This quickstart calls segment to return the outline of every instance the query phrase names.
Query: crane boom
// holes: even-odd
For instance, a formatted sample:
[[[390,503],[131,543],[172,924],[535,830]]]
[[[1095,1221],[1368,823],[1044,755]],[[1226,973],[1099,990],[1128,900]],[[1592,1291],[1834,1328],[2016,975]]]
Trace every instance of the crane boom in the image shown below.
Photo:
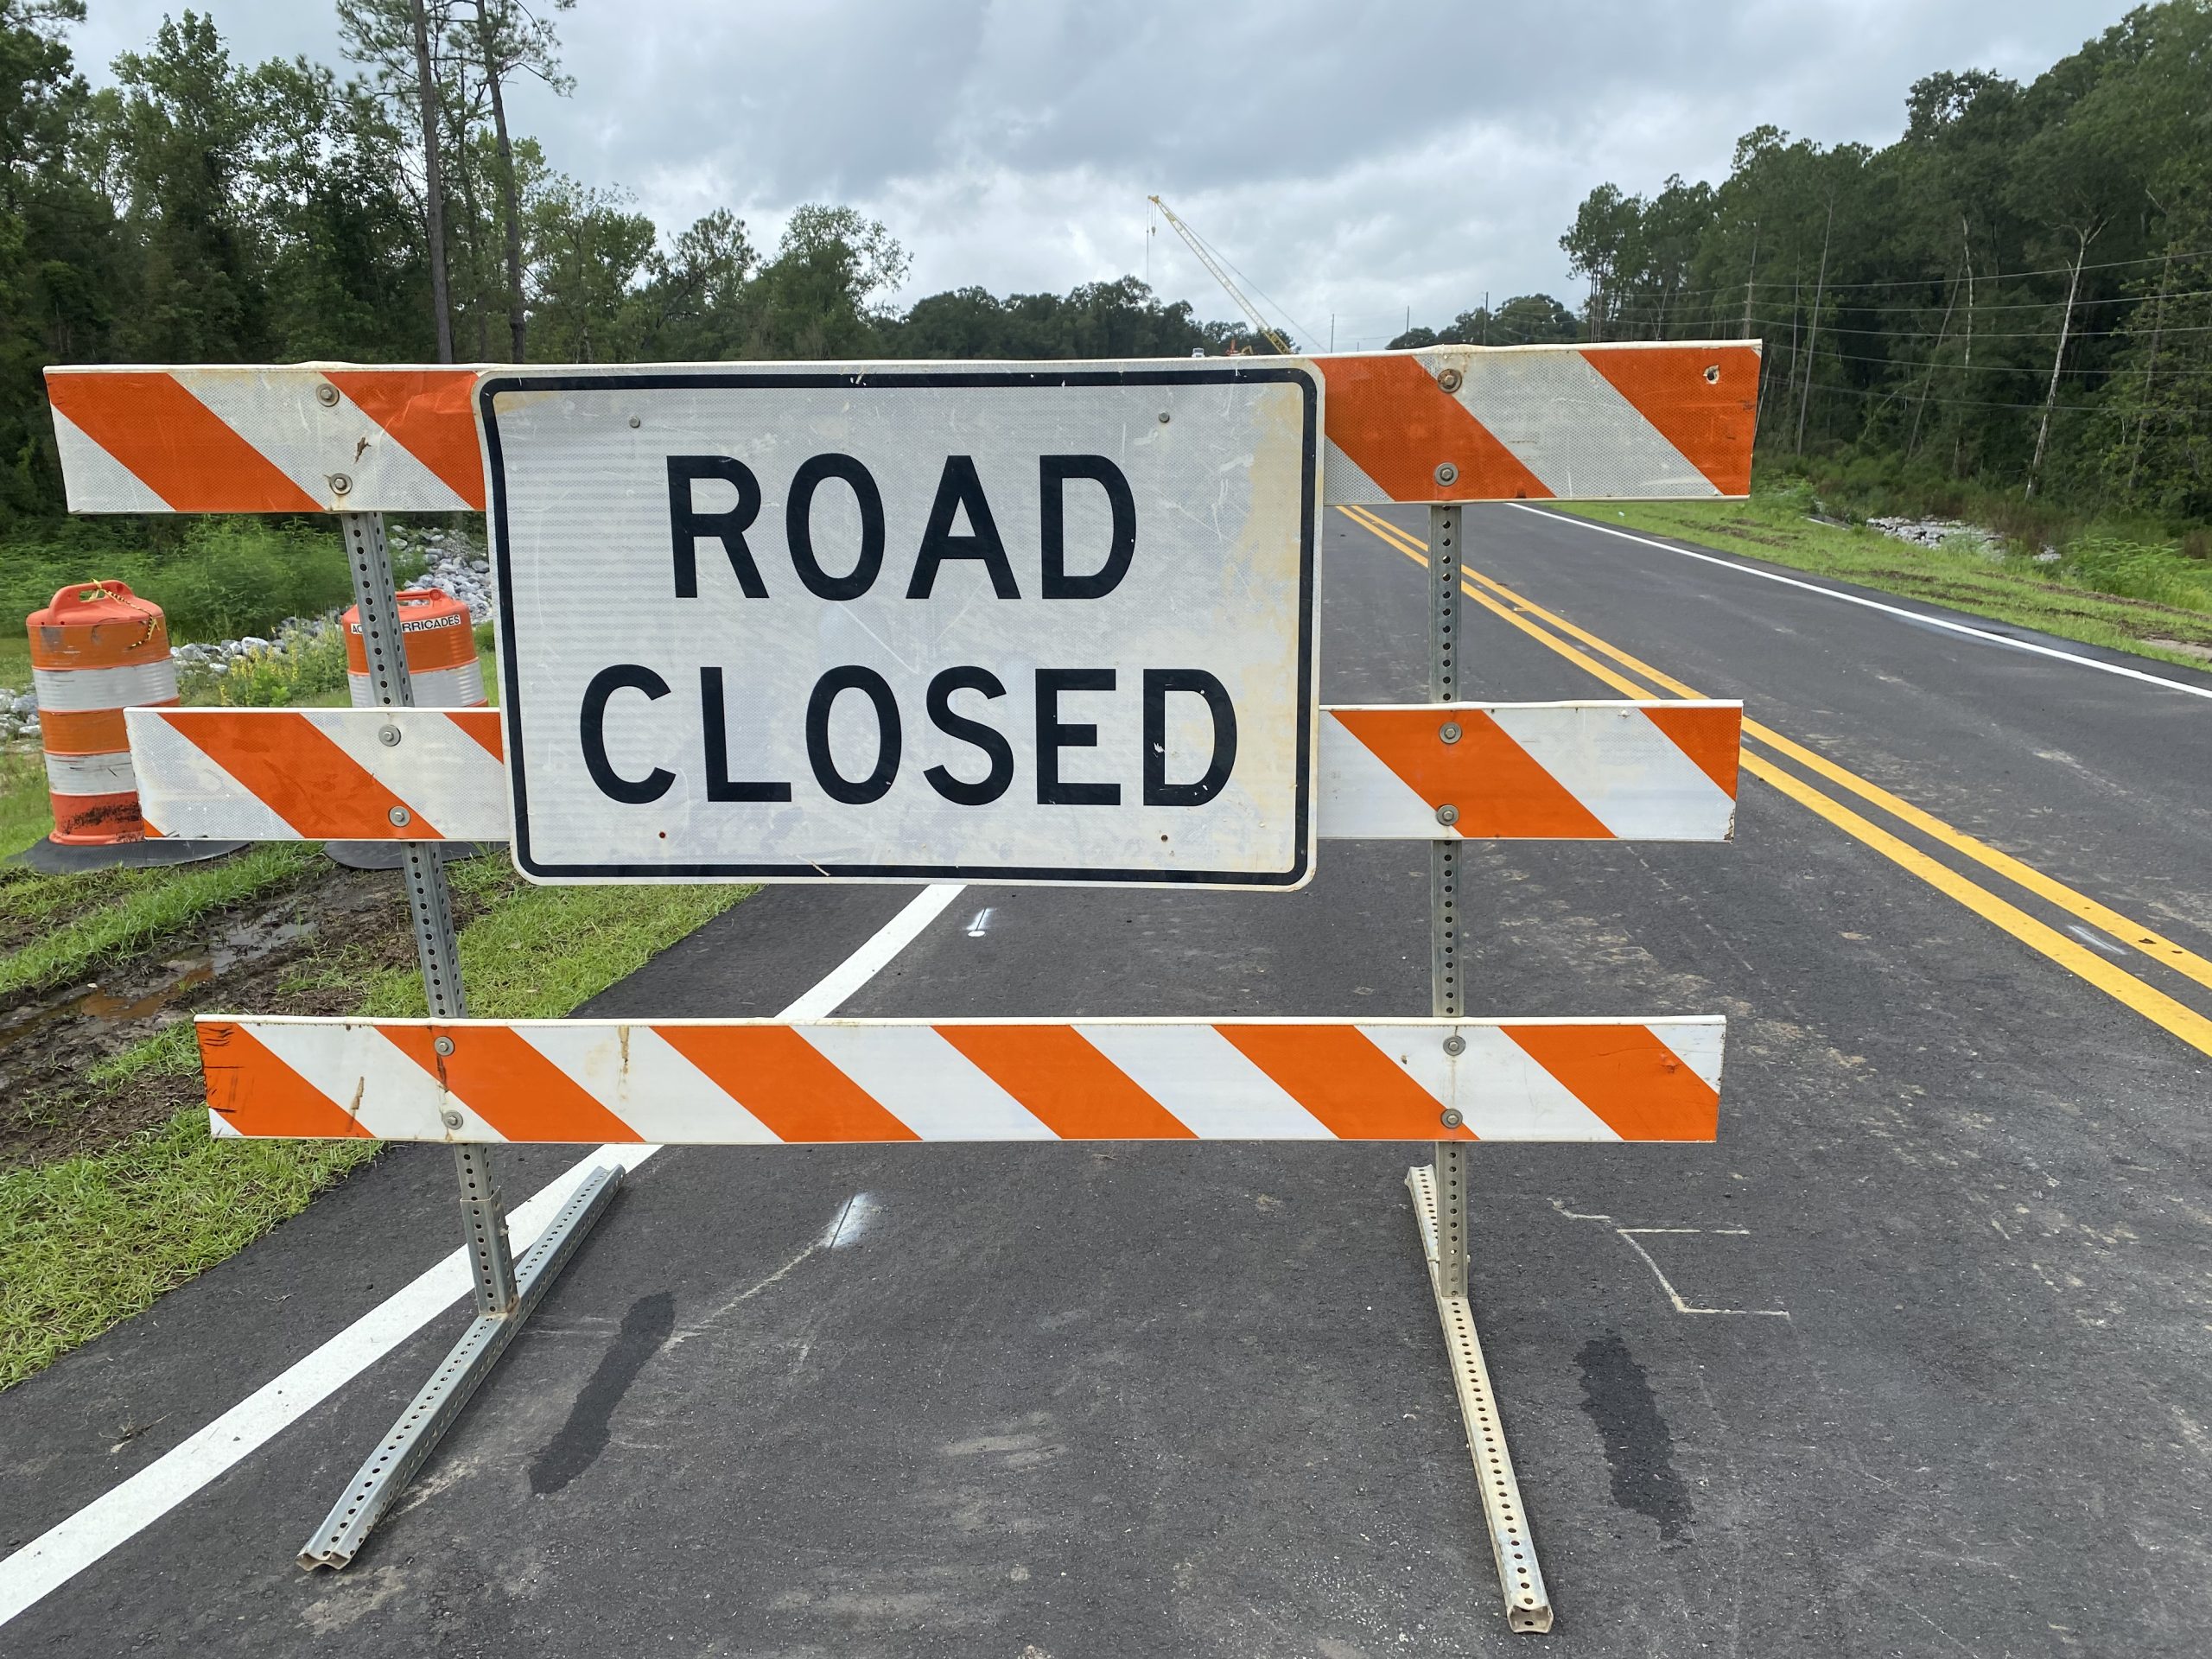
[[[1269,324],[1224,268],[1198,234],[1155,194],[1148,198],[1211,275],[1252,322],[1256,331],[1283,355],[1296,355],[1289,340]]]

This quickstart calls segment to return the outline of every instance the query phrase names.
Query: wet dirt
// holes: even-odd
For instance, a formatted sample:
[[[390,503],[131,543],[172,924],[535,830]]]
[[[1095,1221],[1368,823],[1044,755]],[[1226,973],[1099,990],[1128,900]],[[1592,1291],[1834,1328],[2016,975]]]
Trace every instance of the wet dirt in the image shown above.
[[[359,1008],[365,983],[385,969],[412,965],[413,948],[398,872],[353,871],[323,863],[300,881],[227,911],[211,914],[137,953],[104,963],[95,976],[66,988],[0,1000],[0,1169],[86,1153],[162,1122],[201,1096],[199,1071],[148,1071],[105,1085],[87,1076],[96,1065],[201,1011],[341,1014]]]

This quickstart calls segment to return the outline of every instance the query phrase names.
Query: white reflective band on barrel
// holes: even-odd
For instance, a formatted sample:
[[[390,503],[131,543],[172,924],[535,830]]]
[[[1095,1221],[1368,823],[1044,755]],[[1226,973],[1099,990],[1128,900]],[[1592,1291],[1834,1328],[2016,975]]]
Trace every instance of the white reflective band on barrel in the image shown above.
[[[97,796],[135,792],[136,780],[131,755],[127,750],[105,753],[74,755],[47,753],[44,758],[49,788],[53,793],[71,796]]]
[[[54,712],[72,713],[173,702],[179,692],[175,659],[167,656],[125,666],[73,669],[33,669],[34,687],[40,709]]]
[[[451,669],[410,671],[410,679],[416,707],[439,709],[482,708],[486,702],[480,660],[473,660],[463,665]],[[349,673],[351,701],[355,708],[370,708],[377,705],[369,675]]]

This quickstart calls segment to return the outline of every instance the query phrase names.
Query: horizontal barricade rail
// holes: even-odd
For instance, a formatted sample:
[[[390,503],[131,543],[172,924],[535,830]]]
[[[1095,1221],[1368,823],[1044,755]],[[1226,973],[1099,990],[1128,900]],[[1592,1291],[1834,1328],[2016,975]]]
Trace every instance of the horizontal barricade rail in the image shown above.
[[[1315,357],[1326,385],[1323,497],[1332,505],[1562,499],[1693,499],[1746,495],[1759,372],[1758,346],[1743,341],[1465,347]],[[306,365],[50,367],[46,375],[70,510],[79,512],[483,512],[486,497],[471,403],[478,366]],[[1024,368],[1098,372],[1123,365],[1070,363]],[[747,365],[797,373],[817,365]]]
[[[1318,832],[1323,839],[1627,839],[1713,842],[1732,836],[1742,705],[1731,702],[1606,702],[1324,708],[1319,731]],[[512,827],[500,719],[496,709],[245,709],[141,708],[127,715],[143,812],[150,834],[191,838],[500,841]]]
[[[1718,1015],[1650,1020],[453,1020],[200,1017],[197,1032],[217,1134],[461,1142],[738,1144],[1072,1140],[1707,1141],[1715,1140],[1725,1023]]]

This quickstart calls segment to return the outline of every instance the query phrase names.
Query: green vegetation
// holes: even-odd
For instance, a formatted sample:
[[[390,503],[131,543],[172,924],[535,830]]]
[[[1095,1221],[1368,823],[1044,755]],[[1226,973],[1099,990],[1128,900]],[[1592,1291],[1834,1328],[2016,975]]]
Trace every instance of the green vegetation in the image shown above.
[[[47,914],[70,918],[0,958],[0,996],[54,987],[76,978],[103,960],[128,953],[213,912],[279,886],[312,868],[316,849],[306,842],[270,842],[254,847],[242,855],[203,864],[140,870],[105,871],[81,877],[44,878],[11,868],[0,889],[0,916],[16,891]],[[64,897],[74,881],[109,896],[95,908],[80,912]]]
[[[1582,201],[1560,244],[1589,288],[1578,327],[1562,334],[1563,310],[1540,295],[1392,342],[1758,339],[1764,343],[1758,448],[1770,466],[1783,461],[1814,474],[1824,502],[1845,499],[1842,473],[1887,496],[1879,511],[1959,517],[2051,544],[2072,539],[2104,514],[2139,520],[2124,535],[2206,556],[2212,512],[2212,126],[2203,118],[2207,62],[2212,60],[2212,0],[2144,4],[2025,85],[1980,68],[1931,73],[1909,89],[1901,137],[1885,147],[1821,143],[1763,125],[1740,137],[1727,176],[1716,182],[1671,177],[1648,196],[1605,182]]]
[[[105,523],[94,536],[62,529],[48,534],[22,526],[0,549],[0,619],[19,642],[23,616],[47,605],[58,589],[92,580],[120,581],[163,608],[173,639],[211,640],[270,633],[287,617],[316,615],[351,602],[350,580],[340,542],[327,529],[277,520],[186,518],[168,522],[149,521],[148,534],[130,534]],[[28,683],[27,651],[23,678],[0,681],[20,687]]]
[[[205,1109],[187,1109],[160,1128],[94,1154],[0,1173],[0,1255],[10,1269],[0,1280],[0,1389],[21,1381],[120,1319],[149,1306],[159,1294],[236,1252],[374,1153],[367,1142],[216,1141],[208,1135]]]
[[[1750,501],[1568,505],[1564,510],[1605,524],[1688,541],[1926,601],[2087,643],[2202,668],[2212,649],[2212,568],[2170,545],[2146,544],[2111,535],[2087,536],[2070,543],[2053,563],[1972,537],[1955,537],[1933,550],[1912,545],[1867,527],[1813,518],[1810,492],[1802,487],[1756,493]]]
[[[0,748],[0,860],[10,857],[49,834],[53,828],[42,753],[34,747]],[[0,875],[0,907],[5,906],[9,892],[5,875]]]
[[[10,1268],[0,1285],[0,1389],[17,1382],[302,1210],[315,1194],[375,1154],[371,1143],[213,1141],[203,1108],[193,1103],[159,1127],[92,1154],[0,1173],[0,1257]],[[484,907],[459,935],[473,1012],[506,1018],[564,1014],[747,894],[745,887],[556,888],[526,887],[501,860],[485,859],[454,868],[456,897]],[[86,1081],[94,1088],[144,1087],[151,1079],[197,1069],[189,1026],[181,1024],[94,1069]],[[419,975],[411,970],[378,976],[361,1001],[365,1014],[418,1014],[423,1007]]]

